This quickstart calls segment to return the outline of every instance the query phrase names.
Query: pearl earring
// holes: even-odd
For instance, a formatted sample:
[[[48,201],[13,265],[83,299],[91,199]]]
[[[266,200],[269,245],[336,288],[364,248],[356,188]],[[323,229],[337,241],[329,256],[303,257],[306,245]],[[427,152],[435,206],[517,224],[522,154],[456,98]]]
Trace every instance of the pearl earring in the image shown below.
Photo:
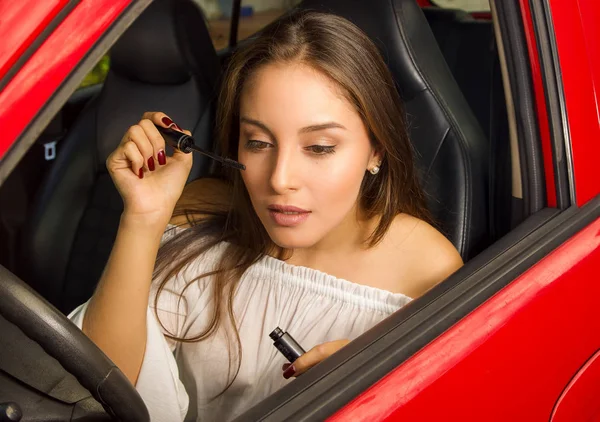
[[[374,166],[373,168],[369,170],[372,175],[376,175],[380,171],[380,167],[378,166]]]

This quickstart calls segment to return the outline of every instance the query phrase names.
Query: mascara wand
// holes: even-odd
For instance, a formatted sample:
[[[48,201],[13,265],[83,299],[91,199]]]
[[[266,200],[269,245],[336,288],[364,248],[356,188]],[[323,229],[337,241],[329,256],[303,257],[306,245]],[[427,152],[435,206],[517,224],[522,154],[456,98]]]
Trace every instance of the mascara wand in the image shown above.
[[[194,139],[190,136],[184,133],[171,128],[166,128],[156,125],[155,125],[167,143],[174,148],[182,152],[187,154],[194,151],[209,157],[219,162],[223,165],[237,169],[242,170],[246,169],[245,165],[233,160],[216,155],[201,148],[196,145]]]

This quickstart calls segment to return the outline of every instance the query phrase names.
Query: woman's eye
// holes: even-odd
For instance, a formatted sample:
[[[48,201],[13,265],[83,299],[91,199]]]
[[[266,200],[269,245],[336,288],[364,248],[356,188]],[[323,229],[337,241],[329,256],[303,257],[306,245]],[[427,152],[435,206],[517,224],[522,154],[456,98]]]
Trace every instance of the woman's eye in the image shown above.
[[[246,143],[245,147],[250,150],[254,151],[261,150],[268,148],[271,144],[270,144],[266,142],[255,140],[250,140]]]
[[[313,145],[306,148],[315,154],[320,155],[330,154],[335,153],[335,146],[315,145]]]

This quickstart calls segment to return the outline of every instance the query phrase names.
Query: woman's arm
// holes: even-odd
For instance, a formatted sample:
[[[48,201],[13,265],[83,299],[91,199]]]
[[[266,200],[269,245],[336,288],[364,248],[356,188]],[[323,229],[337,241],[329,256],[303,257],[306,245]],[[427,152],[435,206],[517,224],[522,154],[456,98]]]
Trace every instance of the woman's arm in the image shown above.
[[[161,218],[157,221],[123,213],[116,239],[110,256],[96,291],[91,299],[84,317],[83,332],[94,341],[134,384],[137,380],[145,353],[146,339],[147,310],[152,276],[161,238],[166,225]],[[175,209],[202,209],[208,211],[225,211],[229,202],[229,188],[225,182],[215,179],[200,179],[186,185]],[[170,224],[187,227],[187,219],[185,215],[172,216]],[[192,219],[198,221],[206,216],[195,214]]]
[[[108,158],[106,164],[110,175],[124,202],[124,209],[114,245],[99,284],[89,303],[83,320],[82,329],[122,371],[132,383],[136,383],[145,351],[147,334],[146,319],[152,275],[161,237],[177,202],[181,195],[192,165],[192,156],[175,150],[173,157],[166,157],[164,140],[155,126],[175,127],[174,123],[163,113],[146,113],[138,124],[129,128],[118,147]]]
[[[146,346],[146,321],[148,302],[153,269],[160,242],[165,226],[160,223],[144,221],[123,213],[112,251],[96,291],[91,299],[83,321],[83,331],[120,369],[135,386],[139,374]]]

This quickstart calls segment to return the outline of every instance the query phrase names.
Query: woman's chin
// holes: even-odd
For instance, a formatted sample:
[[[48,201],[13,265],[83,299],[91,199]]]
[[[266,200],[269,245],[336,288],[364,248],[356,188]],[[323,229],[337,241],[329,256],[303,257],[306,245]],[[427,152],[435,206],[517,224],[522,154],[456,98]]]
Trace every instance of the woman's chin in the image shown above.
[[[316,244],[318,240],[316,236],[312,236],[305,230],[293,230],[269,229],[268,232],[273,242],[281,248],[288,249],[299,249],[308,248]]]

